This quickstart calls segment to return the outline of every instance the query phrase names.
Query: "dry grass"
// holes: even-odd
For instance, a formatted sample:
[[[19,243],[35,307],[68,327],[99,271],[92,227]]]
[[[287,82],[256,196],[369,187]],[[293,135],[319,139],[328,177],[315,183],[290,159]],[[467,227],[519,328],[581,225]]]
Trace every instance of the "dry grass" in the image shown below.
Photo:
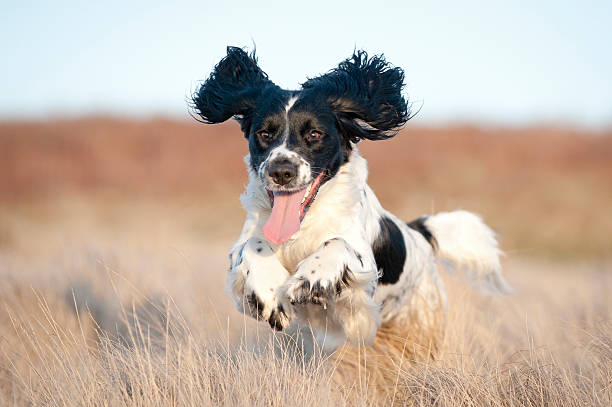
[[[74,199],[54,211],[43,205],[51,213],[39,214],[32,205],[27,213],[38,213],[36,221],[11,212],[17,238],[1,256],[0,313],[1,339],[0,401],[6,405],[331,405],[481,405],[494,406],[535,405],[609,405],[612,399],[612,311],[610,263],[566,264],[515,259],[506,263],[507,273],[518,294],[495,300],[475,293],[453,277],[446,278],[451,296],[447,331],[436,361],[409,358],[411,343],[407,339],[404,357],[395,357],[381,366],[368,356],[369,348],[357,353],[364,363],[318,356],[306,361],[290,347],[275,349],[282,338],[271,336],[269,327],[244,318],[234,310],[223,290],[228,240],[212,243],[200,238],[200,231],[188,229],[189,215],[172,206],[118,205],[99,214],[94,207],[100,202]]]
[[[386,143],[362,144],[370,163],[372,185],[386,206],[407,220],[428,211],[462,207],[480,212],[502,235],[502,246],[509,254],[505,272],[518,293],[510,297],[494,299],[475,293],[454,277],[446,276],[450,297],[446,332],[435,360],[413,358],[412,334],[394,339],[402,351],[380,356],[375,348],[341,350],[344,356],[303,358],[284,337],[271,335],[270,328],[237,314],[224,291],[227,249],[244,220],[237,197],[245,178],[241,156],[247,149],[235,126],[205,127],[166,121],[142,122],[92,119],[66,122],[0,124],[0,405],[263,405],[290,405],[557,406],[612,405],[612,248],[609,243],[612,226],[612,135],[587,135],[560,129],[481,129],[475,128],[413,129]],[[219,168],[230,169],[220,178]]]

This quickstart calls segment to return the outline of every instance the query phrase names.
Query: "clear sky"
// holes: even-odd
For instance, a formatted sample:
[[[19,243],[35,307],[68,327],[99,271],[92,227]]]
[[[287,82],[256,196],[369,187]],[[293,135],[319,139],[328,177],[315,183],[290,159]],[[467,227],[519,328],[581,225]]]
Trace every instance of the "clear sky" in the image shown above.
[[[186,99],[224,54],[226,45],[256,46],[260,65],[278,85],[293,89],[308,78],[328,71],[358,48],[385,55],[391,63],[405,69],[407,81],[406,93],[421,112],[414,120],[424,124],[454,121],[520,125],[538,122],[559,122],[579,126],[598,127],[612,125],[612,1],[447,1],[392,1],[378,0],[345,2],[312,0],[305,2],[278,1],[184,2],[125,1],[73,2],[56,0],[43,2],[15,1],[0,4],[0,45],[3,57],[0,66],[0,118],[40,118],[94,114],[187,117]]]

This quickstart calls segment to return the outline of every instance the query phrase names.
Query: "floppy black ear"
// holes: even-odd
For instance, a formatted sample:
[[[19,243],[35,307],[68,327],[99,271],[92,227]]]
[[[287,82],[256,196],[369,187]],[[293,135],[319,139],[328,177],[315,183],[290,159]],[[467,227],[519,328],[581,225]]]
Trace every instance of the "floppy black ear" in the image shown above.
[[[263,90],[269,86],[276,87],[263,71],[258,67],[254,52],[250,56],[242,48],[227,46],[227,54],[216,66],[210,76],[199,88],[192,97],[192,106],[196,114],[206,123],[218,123],[223,122],[234,116],[240,119],[249,115],[254,108],[257,99]]]
[[[350,58],[340,63],[338,67],[330,72],[317,78],[310,79],[302,85],[304,90],[311,90],[324,96],[335,112],[339,125],[346,135],[356,142],[361,139],[381,140],[393,137],[404,123],[411,118],[407,103],[401,93],[404,85],[404,73],[402,69],[390,66],[382,55],[369,58],[365,51],[358,51]]]

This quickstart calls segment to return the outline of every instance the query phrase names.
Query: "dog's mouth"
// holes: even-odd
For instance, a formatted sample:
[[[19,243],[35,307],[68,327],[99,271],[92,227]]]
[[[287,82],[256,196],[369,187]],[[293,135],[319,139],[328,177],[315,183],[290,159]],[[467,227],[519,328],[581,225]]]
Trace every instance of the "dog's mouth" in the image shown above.
[[[327,171],[323,171],[316,177],[314,181],[304,188],[294,191],[287,192],[283,191],[275,191],[267,190],[272,208],[270,216],[263,227],[263,231],[266,238],[271,242],[275,244],[280,244],[286,241],[299,230],[301,222],[314,201],[320,187],[323,179]]]

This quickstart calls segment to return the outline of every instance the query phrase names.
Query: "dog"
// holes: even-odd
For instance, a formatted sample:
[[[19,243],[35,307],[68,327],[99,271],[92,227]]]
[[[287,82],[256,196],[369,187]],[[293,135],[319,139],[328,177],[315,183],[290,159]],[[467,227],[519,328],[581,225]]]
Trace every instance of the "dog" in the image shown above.
[[[247,214],[241,234],[230,250],[229,289],[238,310],[259,320],[267,321],[272,328],[283,332],[294,326],[308,326],[323,349],[332,351],[346,342],[356,346],[372,344],[382,324],[414,327],[425,332],[439,329],[440,318],[435,317],[446,309],[445,290],[438,271],[437,259],[441,259],[457,268],[466,270],[474,283],[499,294],[510,290],[501,273],[500,252],[495,234],[478,216],[462,210],[423,216],[411,222],[404,222],[383,208],[367,182],[367,166],[356,145],[363,140],[374,141],[391,139],[411,117],[409,105],[403,95],[404,71],[387,63],[383,55],[370,57],[365,51],[358,51],[326,74],[307,80],[299,90],[285,90],[274,84],[259,66],[255,55],[236,47],[227,47],[227,54],[192,96],[192,108],[198,120],[208,124],[221,123],[232,118],[238,121],[249,146],[249,153],[245,158],[250,180],[240,200]]]

